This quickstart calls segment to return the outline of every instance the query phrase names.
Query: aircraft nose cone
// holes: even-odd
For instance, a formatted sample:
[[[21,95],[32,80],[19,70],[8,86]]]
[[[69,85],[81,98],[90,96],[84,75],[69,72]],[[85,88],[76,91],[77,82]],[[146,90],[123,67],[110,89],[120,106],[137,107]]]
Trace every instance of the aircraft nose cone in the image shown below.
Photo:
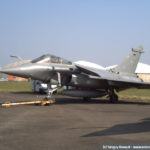
[[[50,75],[50,73],[52,69],[52,67],[48,65],[37,64],[33,64],[29,63],[30,64],[21,65],[19,66],[6,68],[2,68],[2,70],[0,70],[1,73],[6,73],[4,74],[12,75],[25,78],[30,78],[38,80],[47,81],[45,82],[49,81]]]
[[[2,68],[0,71],[0,72],[11,75],[17,76],[26,77],[26,73],[24,72],[22,72],[22,69],[21,71],[19,67],[12,67],[10,68]]]

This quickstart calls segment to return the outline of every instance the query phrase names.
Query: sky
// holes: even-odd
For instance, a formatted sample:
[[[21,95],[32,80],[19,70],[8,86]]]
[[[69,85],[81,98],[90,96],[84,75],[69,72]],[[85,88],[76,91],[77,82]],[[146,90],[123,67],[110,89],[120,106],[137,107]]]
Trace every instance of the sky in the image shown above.
[[[9,57],[12,55],[17,55],[25,59],[33,59],[47,53],[56,55],[72,61],[84,60],[96,63],[103,66],[108,66],[118,64],[130,53],[131,49],[141,45],[144,47],[145,52],[140,61],[150,65],[150,0],[0,0],[0,67],[18,60]]]

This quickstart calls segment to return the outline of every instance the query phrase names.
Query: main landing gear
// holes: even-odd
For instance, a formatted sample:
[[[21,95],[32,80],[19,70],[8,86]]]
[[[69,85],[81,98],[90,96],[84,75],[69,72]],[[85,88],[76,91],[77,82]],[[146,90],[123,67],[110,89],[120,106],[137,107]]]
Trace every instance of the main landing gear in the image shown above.
[[[118,101],[118,96],[115,92],[113,88],[109,90],[109,99],[111,103],[117,103]]]
[[[85,102],[89,102],[91,98],[89,97],[83,97],[83,101]]]

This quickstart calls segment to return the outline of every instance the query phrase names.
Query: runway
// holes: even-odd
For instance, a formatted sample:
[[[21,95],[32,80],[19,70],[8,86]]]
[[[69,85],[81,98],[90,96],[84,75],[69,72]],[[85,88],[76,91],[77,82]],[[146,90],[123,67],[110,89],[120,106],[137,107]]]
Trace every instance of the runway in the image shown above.
[[[29,105],[19,106],[15,106],[8,108],[0,108],[0,149],[5,150],[28,150],[26,149],[42,150],[98,150],[102,149],[102,145],[113,144],[150,144],[150,102],[139,102],[136,100],[135,102],[125,101],[121,101],[117,104],[111,104],[106,100],[90,100],[89,102],[85,102],[80,99],[75,98],[56,96],[56,103],[49,106],[39,106]],[[11,101],[15,102],[20,101],[24,101],[37,100],[36,95],[29,93],[0,93],[0,102],[2,103],[7,101]]]

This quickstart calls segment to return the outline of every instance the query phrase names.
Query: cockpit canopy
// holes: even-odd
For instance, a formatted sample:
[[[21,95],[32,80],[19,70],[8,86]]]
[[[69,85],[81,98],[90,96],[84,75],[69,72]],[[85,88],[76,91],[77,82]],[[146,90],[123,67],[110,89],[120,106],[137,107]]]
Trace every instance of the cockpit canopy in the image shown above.
[[[33,63],[53,63],[62,64],[66,64],[71,65],[72,63],[71,62],[56,56],[48,54],[44,55],[42,55],[42,56],[35,59],[30,62]]]

